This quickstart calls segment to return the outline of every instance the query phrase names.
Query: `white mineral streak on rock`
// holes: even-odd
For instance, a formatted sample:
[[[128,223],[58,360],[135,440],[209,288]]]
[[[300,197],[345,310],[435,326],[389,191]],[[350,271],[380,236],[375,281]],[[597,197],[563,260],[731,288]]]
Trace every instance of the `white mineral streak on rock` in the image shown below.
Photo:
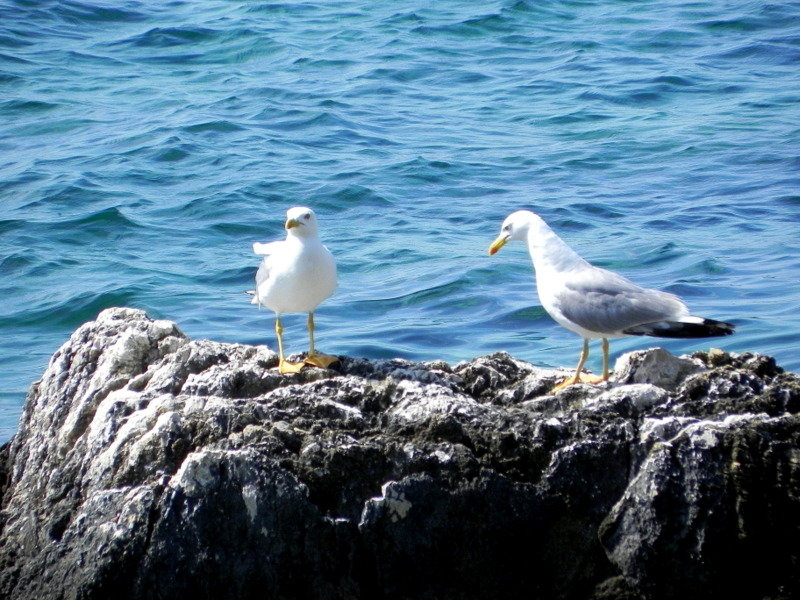
[[[395,523],[407,517],[408,514],[412,507],[412,503],[408,501],[403,491],[400,483],[392,480],[384,483],[381,488],[381,496],[368,499],[365,503],[360,522],[359,527],[365,526],[383,514],[387,516],[391,522]]]
[[[190,453],[185,459],[178,470],[169,482],[169,488],[180,490],[188,497],[201,496],[204,489],[211,486],[217,474],[216,468],[223,453],[221,451],[205,450]]]
[[[242,495],[248,515],[251,522],[255,522],[258,510],[258,490],[254,485],[248,484],[243,486],[242,491]]]
[[[400,401],[387,412],[391,419],[402,422],[415,423],[421,422],[436,416],[452,415],[462,417],[476,417],[491,412],[490,408],[465,395],[456,393],[447,388],[438,385],[424,384],[414,381],[405,380],[398,383],[397,390]]]
[[[638,383],[615,387],[603,392],[597,396],[588,398],[585,403],[586,407],[599,406],[613,404],[626,398],[630,400],[634,408],[638,410],[643,410],[666,401],[670,395],[665,390],[652,384],[646,383]]]

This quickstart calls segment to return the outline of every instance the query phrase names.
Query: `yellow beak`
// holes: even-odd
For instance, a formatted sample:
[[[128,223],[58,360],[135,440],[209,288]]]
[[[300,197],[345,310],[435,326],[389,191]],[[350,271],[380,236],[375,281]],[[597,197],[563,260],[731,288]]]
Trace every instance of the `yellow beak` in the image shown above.
[[[506,235],[500,235],[494,240],[488,249],[488,254],[493,255],[500,250],[503,246],[507,244],[509,237]]]
[[[297,227],[301,224],[299,221],[295,219],[288,219],[285,224],[285,229],[288,230],[292,228]]]

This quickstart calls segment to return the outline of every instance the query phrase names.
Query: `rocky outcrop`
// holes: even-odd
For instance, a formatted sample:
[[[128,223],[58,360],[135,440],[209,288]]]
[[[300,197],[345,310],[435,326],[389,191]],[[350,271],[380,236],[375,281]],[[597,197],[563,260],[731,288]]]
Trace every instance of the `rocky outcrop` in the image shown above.
[[[548,392],[567,371],[544,370],[500,353],[457,364],[342,358],[334,371],[310,368],[295,376],[276,373],[277,356],[267,348],[187,339],[172,322],[152,320],[136,309],[109,309],[76,331],[52,359],[42,379],[31,387],[17,435],[1,452],[0,596],[11,599],[268,598],[350,599],[519,598],[547,599],[792,598],[800,596],[800,381],[764,356],[715,352],[677,358],[659,349],[627,354],[616,364],[617,381],[599,386],[577,385],[552,395]]]

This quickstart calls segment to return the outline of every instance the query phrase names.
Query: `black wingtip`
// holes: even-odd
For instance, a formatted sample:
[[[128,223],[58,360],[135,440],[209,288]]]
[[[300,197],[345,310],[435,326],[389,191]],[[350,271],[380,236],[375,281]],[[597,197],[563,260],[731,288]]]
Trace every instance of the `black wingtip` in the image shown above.
[[[623,333],[631,335],[639,335],[668,338],[695,338],[718,337],[732,335],[735,331],[735,325],[728,323],[705,318],[700,323],[690,323],[674,321],[663,321],[643,324],[624,330]]]

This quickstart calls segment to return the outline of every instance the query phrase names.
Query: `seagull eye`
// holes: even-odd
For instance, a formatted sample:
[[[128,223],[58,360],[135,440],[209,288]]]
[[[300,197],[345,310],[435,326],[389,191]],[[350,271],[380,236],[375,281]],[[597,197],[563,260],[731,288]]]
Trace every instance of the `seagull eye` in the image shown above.
[[[511,225],[509,224],[510,225],[506,225],[503,227],[503,231],[510,232],[511,230]]]
[[[305,214],[303,217],[304,220],[309,220],[310,218],[310,214]]]

